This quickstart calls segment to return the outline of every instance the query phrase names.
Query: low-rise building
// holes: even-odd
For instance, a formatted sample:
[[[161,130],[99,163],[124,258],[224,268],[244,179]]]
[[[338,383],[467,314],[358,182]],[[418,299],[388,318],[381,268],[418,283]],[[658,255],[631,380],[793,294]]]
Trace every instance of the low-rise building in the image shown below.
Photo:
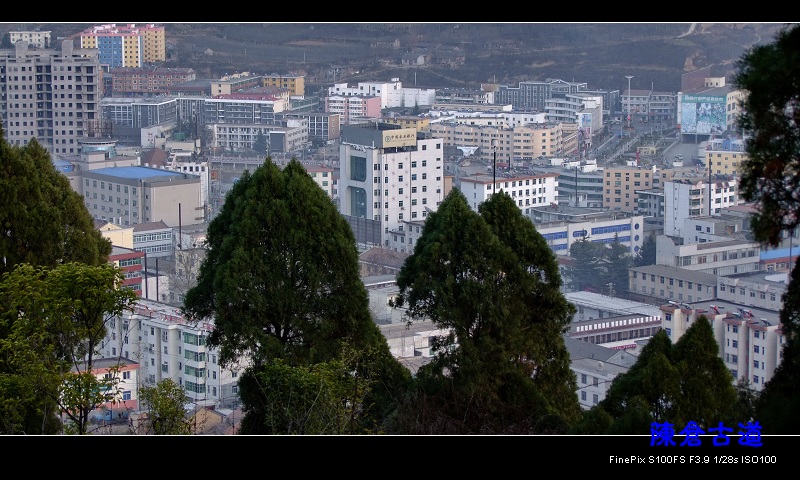
[[[717,285],[719,277],[713,274],[671,266],[661,265],[648,265],[629,268],[629,291],[666,301],[689,302],[696,301],[700,299],[712,299],[717,297]]]

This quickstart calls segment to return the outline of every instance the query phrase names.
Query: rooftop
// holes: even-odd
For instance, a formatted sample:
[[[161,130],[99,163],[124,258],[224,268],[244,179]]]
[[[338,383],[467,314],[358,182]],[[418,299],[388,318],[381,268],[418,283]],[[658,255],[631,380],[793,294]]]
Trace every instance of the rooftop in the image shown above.
[[[185,178],[186,174],[182,173],[146,167],[136,166],[128,166],[124,167],[111,167],[92,170],[91,173],[100,174],[129,179],[143,179],[155,177],[166,177]]]

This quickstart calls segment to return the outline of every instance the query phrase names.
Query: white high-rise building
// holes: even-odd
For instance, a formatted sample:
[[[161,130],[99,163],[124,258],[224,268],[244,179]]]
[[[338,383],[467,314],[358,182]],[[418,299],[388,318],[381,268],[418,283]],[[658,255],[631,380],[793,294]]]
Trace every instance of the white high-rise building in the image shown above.
[[[665,208],[664,221],[664,235],[681,237],[684,233],[684,220],[690,217],[705,216],[719,214],[722,208],[733,206],[739,204],[738,187],[738,181],[731,176],[726,179],[714,180],[709,184],[709,180],[691,179],[672,180],[664,182],[664,204]]]
[[[438,138],[428,138],[413,128],[401,128],[397,126],[379,122],[353,126],[342,126],[340,153],[340,176],[338,188],[340,197],[339,211],[352,223],[363,223],[366,230],[372,233],[363,237],[359,234],[359,227],[353,226],[359,243],[370,243],[388,246],[390,230],[402,231],[405,227],[404,220],[424,220],[430,211],[436,210],[446,194],[443,154],[443,141]]]

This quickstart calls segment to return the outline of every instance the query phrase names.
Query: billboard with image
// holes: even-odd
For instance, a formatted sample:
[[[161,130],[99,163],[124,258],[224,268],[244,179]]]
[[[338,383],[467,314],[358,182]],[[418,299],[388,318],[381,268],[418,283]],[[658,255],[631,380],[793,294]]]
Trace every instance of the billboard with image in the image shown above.
[[[681,100],[681,115],[680,122],[682,134],[720,134],[726,130],[726,96],[710,95],[684,94]]]

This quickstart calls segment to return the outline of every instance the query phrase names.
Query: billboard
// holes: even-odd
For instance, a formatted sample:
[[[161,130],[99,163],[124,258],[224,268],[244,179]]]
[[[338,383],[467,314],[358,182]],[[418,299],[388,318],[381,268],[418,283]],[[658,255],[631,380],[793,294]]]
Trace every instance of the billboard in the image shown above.
[[[687,94],[682,96],[680,116],[681,134],[720,134],[726,130],[726,96],[704,95],[693,95]]]

